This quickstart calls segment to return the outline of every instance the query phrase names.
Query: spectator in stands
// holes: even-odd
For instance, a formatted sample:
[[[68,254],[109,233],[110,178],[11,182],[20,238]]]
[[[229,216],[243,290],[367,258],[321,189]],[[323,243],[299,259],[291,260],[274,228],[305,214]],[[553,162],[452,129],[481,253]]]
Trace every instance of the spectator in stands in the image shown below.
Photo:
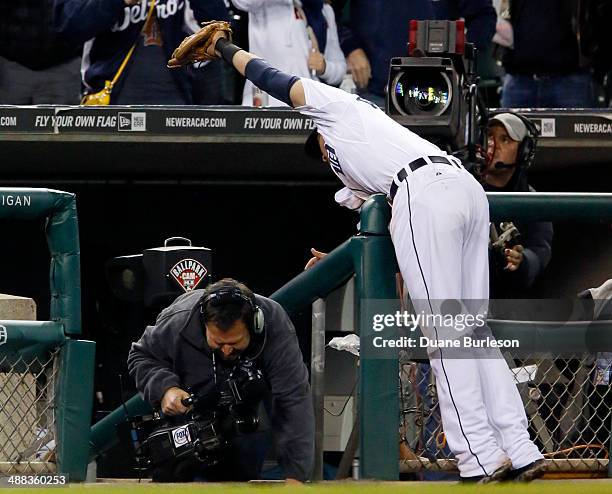
[[[535,190],[528,183],[527,170],[534,158],[536,141],[521,118],[511,113],[502,113],[491,118],[488,125],[489,157],[488,163],[484,169],[481,176],[484,189],[493,192],[527,192]],[[521,235],[516,245],[510,245],[503,250],[503,257],[500,263],[493,250],[490,262],[491,299],[514,296],[520,299],[542,273],[550,261],[553,232],[552,222],[525,222],[513,221]],[[525,152],[526,146],[531,146],[532,152]]]
[[[279,69],[297,76],[320,80],[328,84],[337,86],[341,83],[346,70],[346,63],[340,47],[334,13],[330,5],[322,0],[303,0],[299,3],[293,0],[281,0],[273,2],[262,0],[231,0],[236,7],[249,13],[249,44],[251,52],[264,58],[271,64]],[[286,106],[281,102],[256,88],[247,79],[243,94],[243,106]]]
[[[52,24],[52,11],[47,0],[21,0],[17,2],[1,2],[0,7],[0,104],[77,104],[79,100],[79,72],[81,45],[67,42],[54,32]]]
[[[500,44],[508,47],[503,56],[503,64],[506,71],[501,100],[502,106],[508,108],[521,107],[580,108],[593,106],[593,80],[590,70],[592,61],[585,56],[588,50],[580,36],[585,34],[582,28],[586,28],[580,9],[585,2],[570,0],[543,0],[537,1],[511,0],[507,16],[511,29],[505,24],[504,34],[500,32]],[[504,28],[504,23],[500,22],[500,28]]]
[[[334,0],[334,9],[338,20],[340,44],[347,60],[348,67],[361,96],[370,100],[383,107],[391,57],[403,56],[407,55],[408,28],[410,20],[439,19],[457,19],[461,17],[465,18],[467,29],[467,40],[474,43],[479,50],[485,50],[495,32],[496,13],[490,0]],[[343,23],[345,7],[350,7],[348,18]]]
[[[211,19],[228,20],[227,8],[222,0],[193,0],[188,1],[166,0],[156,0],[150,20],[144,23],[152,4],[144,0],[55,0],[55,20],[57,29],[72,40],[85,43],[81,69],[84,93],[95,93],[103,89],[106,81],[112,80],[131,48],[136,47],[111,94],[111,104],[193,104],[193,71],[171,71],[166,67],[166,63],[175,47],[187,36],[199,28],[196,23]]]

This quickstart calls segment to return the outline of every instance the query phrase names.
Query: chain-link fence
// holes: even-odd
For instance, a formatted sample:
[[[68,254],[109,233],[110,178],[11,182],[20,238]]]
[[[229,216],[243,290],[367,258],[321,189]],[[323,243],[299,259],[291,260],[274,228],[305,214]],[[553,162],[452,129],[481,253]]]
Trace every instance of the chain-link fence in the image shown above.
[[[515,359],[510,355],[504,355],[512,370],[527,413],[530,435],[547,459],[548,470],[552,472],[580,472],[584,475],[601,475],[607,471],[612,399],[612,393],[609,382],[611,360],[604,354],[585,354],[579,358],[563,359],[554,357],[533,359],[527,358]],[[400,360],[400,432],[402,440],[400,448],[400,472],[415,472],[423,470],[456,470],[456,463],[446,443],[442,427],[434,377],[429,364]]]
[[[42,358],[35,357],[28,361],[20,358],[16,361],[9,361],[6,356],[0,360],[0,476],[19,474],[52,473],[56,471],[55,455],[56,437],[55,404],[56,380],[58,373],[58,349]]]

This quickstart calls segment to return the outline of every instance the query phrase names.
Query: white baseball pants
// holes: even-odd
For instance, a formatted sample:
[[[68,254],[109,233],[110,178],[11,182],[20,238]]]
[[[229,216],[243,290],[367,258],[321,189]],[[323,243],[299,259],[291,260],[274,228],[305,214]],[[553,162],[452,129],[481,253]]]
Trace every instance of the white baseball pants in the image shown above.
[[[489,219],[488,201],[480,184],[464,169],[442,163],[432,163],[426,159],[429,164],[417,170],[400,183],[393,201],[390,230],[400,270],[414,306],[435,312],[440,311],[440,301],[448,299],[478,301],[486,306],[489,293],[488,251]],[[435,377],[443,426],[447,443],[457,459],[461,477],[490,475],[509,457],[514,468],[520,468],[543,457],[529,437],[525,410],[509,368],[498,349],[469,349],[474,358],[445,358],[442,349],[429,354]],[[437,330],[431,327],[421,327],[425,336],[435,339]]]

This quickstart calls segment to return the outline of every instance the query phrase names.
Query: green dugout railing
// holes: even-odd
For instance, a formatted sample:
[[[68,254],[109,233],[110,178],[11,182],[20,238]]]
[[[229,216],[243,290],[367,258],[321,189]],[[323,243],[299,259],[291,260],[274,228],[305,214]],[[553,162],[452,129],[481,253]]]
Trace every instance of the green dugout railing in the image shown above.
[[[524,221],[565,221],[588,222],[607,222],[612,221],[612,194],[600,193],[544,193],[540,192],[534,193],[524,192],[526,193],[487,193],[490,206],[490,213],[492,218],[515,218]]]
[[[346,241],[308,271],[303,272],[272,294],[271,298],[277,301],[291,314],[307,308],[318,298],[323,298],[355,274],[358,304],[365,300],[396,298],[395,274],[397,266],[388,228],[391,211],[384,195],[375,195],[362,206],[360,233]],[[399,479],[398,435],[399,415],[397,392],[398,361],[362,352],[360,359],[359,398],[361,478],[395,480]],[[554,220],[590,222],[612,221],[612,194],[493,193],[488,195],[492,217],[511,217],[518,220]],[[91,428],[91,458],[117,443],[116,424],[125,419],[125,410],[131,415],[147,413],[151,410],[137,395],[128,401],[126,409],[121,407]],[[528,334],[538,323],[509,321],[491,321],[492,330],[508,338],[519,333]],[[582,324],[562,328],[565,338],[579,340],[586,329]],[[362,339],[370,327],[369,321],[358,308],[360,332]],[[598,323],[598,329],[612,332],[612,322]],[[600,343],[608,345],[607,336]]]
[[[92,405],[95,343],[77,339],[81,332],[80,263],[78,224],[75,195],[64,192],[47,189],[17,188],[0,188],[0,219],[44,220],[46,236],[51,258],[49,275],[51,300],[50,307],[50,321],[0,321],[0,326],[4,326],[5,340],[0,347],[0,360],[2,367],[17,372],[24,370],[28,363],[37,358],[42,362],[52,349],[59,348],[59,368],[55,390],[56,444],[57,473],[67,475],[72,482],[85,480],[88,460],[88,449],[87,438],[89,434]]]

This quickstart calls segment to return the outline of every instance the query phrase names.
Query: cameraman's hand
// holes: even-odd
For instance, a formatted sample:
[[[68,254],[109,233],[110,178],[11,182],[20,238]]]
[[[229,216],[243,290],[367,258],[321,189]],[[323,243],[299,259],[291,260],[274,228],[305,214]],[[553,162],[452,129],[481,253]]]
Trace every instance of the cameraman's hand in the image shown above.
[[[507,264],[504,269],[511,272],[518,270],[524,258],[523,254],[524,248],[522,245],[518,244],[510,249],[505,249],[504,253]]]
[[[164,394],[161,401],[161,406],[162,412],[166,415],[177,415],[186,413],[189,409],[189,408],[182,404],[181,400],[189,397],[190,396],[188,392],[178,387],[170,387]]]

